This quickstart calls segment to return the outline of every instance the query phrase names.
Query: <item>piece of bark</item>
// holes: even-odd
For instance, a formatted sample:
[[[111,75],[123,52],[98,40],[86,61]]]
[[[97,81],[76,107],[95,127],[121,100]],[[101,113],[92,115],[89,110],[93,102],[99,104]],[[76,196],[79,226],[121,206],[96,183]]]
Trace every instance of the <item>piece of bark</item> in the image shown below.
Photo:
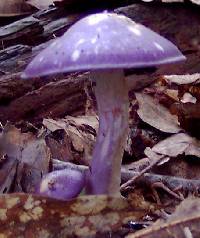
[[[68,201],[62,201],[29,194],[14,193],[8,195],[0,196],[0,208],[1,206],[0,219],[1,223],[0,228],[0,234],[5,237],[9,238],[22,236],[27,237],[45,237],[49,238],[66,237],[72,238],[73,237],[80,237],[95,238],[100,233],[102,238],[102,233],[107,232],[111,233],[118,230],[131,219],[134,220],[139,219],[146,215],[149,211],[154,210],[154,207],[143,202],[143,204],[136,203],[135,201],[124,199],[120,197],[109,197],[105,195],[91,196],[84,196]]]
[[[2,43],[0,46],[0,50],[10,46],[17,44],[26,44],[34,46],[46,41],[54,38],[61,35],[75,22],[81,17],[81,14],[69,14],[66,16],[67,11],[62,9],[58,9],[54,7],[46,10],[47,11],[40,11],[28,17],[24,18],[5,26],[0,27],[0,39]]]
[[[54,40],[56,36],[62,35],[74,22],[78,20],[82,16],[79,14],[71,14],[66,17],[62,11],[58,11],[55,7],[55,10],[48,11],[44,14],[41,13],[35,14],[31,17],[23,19],[6,26],[0,28],[0,38],[2,43],[0,46],[0,64],[0,70],[7,73],[10,72],[18,72],[24,69],[24,68],[36,54],[37,54],[44,48],[52,42],[49,40]],[[32,31],[31,27],[40,28],[39,30]],[[34,46],[31,53],[26,50],[31,51],[31,46]],[[20,44],[21,52],[19,52],[19,46]],[[23,25],[19,28],[18,25]],[[40,44],[44,42],[47,43]]]
[[[41,33],[43,30],[42,26],[39,24],[39,20],[31,16],[15,22],[10,24],[10,25],[3,27],[0,28],[0,39],[3,43],[1,47],[3,47],[3,48],[14,43],[15,44],[18,42],[24,43],[23,42],[28,39],[30,40],[30,34],[32,34],[32,35]]]
[[[12,46],[0,51],[0,61],[3,61],[9,58],[11,58],[15,56],[20,55],[26,52],[31,51],[31,47],[24,45],[15,45],[13,46]]]
[[[36,78],[29,80],[22,80],[19,73],[16,74],[1,76],[0,83],[0,106],[8,106],[10,102],[17,98],[19,98],[32,91],[36,90],[52,81],[55,81],[56,79],[52,78],[48,78],[44,80],[43,78]],[[58,78],[57,79],[58,80],[59,80]]]
[[[166,65],[160,66],[156,73],[157,74],[175,74],[194,73],[198,73],[200,70],[200,66],[198,63],[200,60],[200,47],[199,49],[200,41],[200,19],[198,7],[181,4],[176,7],[172,5],[156,4],[147,3],[142,5],[138,4],[134,4],[126,7],[119,8],[115,10],[118,13],[124,14],[139,23],[141,23],[162,35],[176,44],[187,58],[186,62],[181,63],[173,65]],[[191,26],[191,20],[193,24]]]
[[[46,116],[49,109],[49,114],[51,117],[62,116],[72,113],[78,108],[83,108],[83,113],[85,106],[86,96],[84,92],[84,87],[85,75],[81,78],[73,79],[69,77],[65,79],[56,82],[52,82],[17,99],[13,101],[6,107],[0,107],[1,112],[0,117],[0,121],[4,122],[8,120],[12,121],[12,122],[24,119],[41,119],[44,115],[43,111],[46,110]],[[53,114],[52,105],[59,105],[63,100],[67,100],[65,105],[69,105],[65,109],[60,112],[55,109],[55,113]],[[39,116],[41,112],[41,117]],[[58,115],[56,113],[59,112]]]
[[[39,46],[33,47],[26,45],[16,45],[8,47],[2,50],[0,50],[0,68],[1,72],[3,72],[8,76],[11,74],[17,73],[22,71],[25,67],[33,58],[36,55],[42,50],[48,46],[51,42],[51,41],[46,42],[48,43],[40,44]]]

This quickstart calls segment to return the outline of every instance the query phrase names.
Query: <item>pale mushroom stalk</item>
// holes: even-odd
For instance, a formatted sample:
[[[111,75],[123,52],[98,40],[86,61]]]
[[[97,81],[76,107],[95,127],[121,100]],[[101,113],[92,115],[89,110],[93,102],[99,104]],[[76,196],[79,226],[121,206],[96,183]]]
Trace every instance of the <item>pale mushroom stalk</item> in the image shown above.
[[[102,70],[92,71],[91,78],[95,83],[95,93],[97,102],[99,118],[99,128],[91,166],[91,172],[88,180],[87,189],[89,193],[96,194],[117,194],[120,190],[121,173],[120,171],[123,154],[128,132],[128,109],[129,105],[128,98],[128,91],[123,71],[119,69],[114,69],[112,70]]]

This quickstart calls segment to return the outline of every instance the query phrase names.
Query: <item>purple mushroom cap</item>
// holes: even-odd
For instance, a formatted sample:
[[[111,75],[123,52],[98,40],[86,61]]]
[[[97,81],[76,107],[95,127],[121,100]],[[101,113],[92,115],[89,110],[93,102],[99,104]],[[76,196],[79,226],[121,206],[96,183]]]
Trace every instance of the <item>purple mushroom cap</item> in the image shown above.
[[[61,37],[55,41],[38,55],[33,60],[26,68],[22,77],[26,78],[30,77],[47,75],[56,73],[76,71],[82,71],[91,70],[90,79],[94,82],[95,94],[97,102],[99,115],[99,129],[92,158],[90,170],[86,176],[86,183],[81,174],[74,176],[71,172],[69,175],[55,174],[47,176],[42,182],[40,188],[40,193],[46,195],[62,199],[66,199],[71,198],[77,195],[85,183],[86,192],[90,194],[118,194],[119,192],[121,175],[120,171],[123,153],[128,133],[128,114],[129,108],[128,89],[123,70],[125,68],[136,68],[147,67],[184,60],[185,58],[174,44],[142,25],[137,24],[130,19],[124,16],[111,13],[100,13],[91,15],[82,19],[76,23]]]
[[[152,66],[184,60],[185,58],[176,46],[172,43],[158,34],[152,31],[141,24],[137,24],[130,19],[124,16],[111,13],[100,13],[87,16],[76,23],[61,37],[57,39],[48,47],[35,57],[31,63],[28,66],[22,76],[23,78],[46,75],[63,72],[80,71],[99,69],[130,68],[136,68]]]
[[[42,195],[62,200],[66,200],[71,199],[79,195],[79,194],[82,190],[85,184],[85,175],[81,171],[69,169],[64,169],[62,170],[54,171],[47,174],[42,180],[39,187],[36,192],[41,195]]]

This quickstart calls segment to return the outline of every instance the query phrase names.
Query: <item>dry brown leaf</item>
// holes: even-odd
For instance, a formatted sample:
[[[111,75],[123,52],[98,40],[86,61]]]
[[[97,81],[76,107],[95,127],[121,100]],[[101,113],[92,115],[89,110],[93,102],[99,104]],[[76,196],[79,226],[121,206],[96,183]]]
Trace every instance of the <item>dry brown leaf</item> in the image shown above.
[[[25,0],[1,0],[0,3],[0,16],[3,17],[7,17],[21,15],[27,14],[31,12],[31,7],[27,4]]]
[[[200,199],[198,198],[189,198],[185,200],[177,207],[177,208],[175,212],[171,215],[167,221],[159,221],[150,227],[130,235],[126,236],[126,238],[153,238],[157,237],[168,238],[176,238],[174,237],[183,238],[196,238],[200,237]]]
[[[0,196],[0,233],[1,237],[5,237],[9,238],[22,236],[27,237],[44,237],[48,238],[65,237],[92,237],[99,233],[116,231],[121,228],[122,224],[126,223],[130,220],[136,220],[142,217],[154,207],[149,207],[145,209],[137,204],[135,204],[133,200],[126,200],[120,197],[109,197],[105,195],[93,196],[83,196],[67,202],[28,194],[19,194],[10,194]]]
[[[191,2],[195,4],[200,5],[200,0],[191,0]]]
[[[34,135],[30,133],[21,133],[20,129],[18,129],[11,125],[7,124],[4,129],[0,136],[0,153],[7,156],[13,160],[17,160],[24,168],[23,164],[27,165],[29,169],[29,174],[32,173],[38,176],[34,179],[38,182],[41,178],[41,175],[47,173],[49,170],[49,165],[51,157],[49,149],[46,144],[45,140],[42,138],[38,138]],[[24,187],[24,184],[20,184],[22,174],[17,171],[18,175],[16,179],[19,183],[19,187]],[[25,182],[32,184],[34,180],[33,177]],[[21,188],[16,191],[25,191]],[[28,192],[28,188],[24,189]],[[18,166],[18,170],[21,168]],[[37,173],[34,172],[36,169]],[[19,180],[18,176],[21,178]]]
[[[67,129],[69,126],[70,125],[79,127],[81,130],[81,128],[84,129],[83,126],[90,127],[93,132],[94,133],[95,133],[94,130],[98,130],[98,118],[94,116],[78,116],[76,117],[68,116],[64,119],[55,121],[56,120],[48,119],[44,119],[43,122],[44,126],[46,126],[49,130],[53,132],[59,129]]]
[[[198,73],[193,74],[189,75],[190,74],[182,75],[165,75],[164,78],[166,81],[166,82],[171,83],[175,83],[179,85],[188,84],[196,84],[200,83],[200,74]]]
[[[197,101],[198,100],[189,93],[187,92],[185,93],[184,94],[181,100],[182,103],[191,103],[195,104]]]
[[[200,92],[200,86],[198,89],[198,97],[196,94],[195,96],[197,99],[197,103],[193,104],[194,103],[176,103],[172,105],[170,109],[172,113],[178,115],[178,119],[182,128],[189,132],[191,135],[199,139],[200,139],[200,132],[199,134],[200,128],[200,104],[199,100]]]
[[[0,165],[0,193],[5,193],[9,192],[10,189],[13,183],[14,179],[15,178],[17,169],[18,161],[12,158],[6,157],[5,161],[1,162]]]
[[[193,155],[199,157],[200,157],[200,142],[195,139],[184,133],[178,133],[180,134],[173,135],[162,141],[156,144],[151,150],[159,154],[166,155],[171,157],[175,157],[179,155],[184,153],[186,155]]]
[[[38,9],[45,9],[49,7],[49,6],[54,4],[54,0],[27,0],[27,3],[37,8]]]
[[[179,100],[178,95],[178,90],[170,89],[166,89],[164,93],[169,97],[175,101],[176,102],[180,101]]]
[[[73,152],[71,146],[71,140],[64,130],[62,131],[58,131],[54,132],[57,134],[55,136],[51,134],[50,135],[46,137],[46,141],[49,148],[50,148],[51,154],[53,159],[56,159],[64,161],[73,161],[74,159]],[[56,138],[59,137],[61,138]],[[58,133],[58,137],[57,135]]]
[[[18,159],[21,162],[26,163],[35,168],[39,168],[46,172],[48,171],[49,164],[50,158],[49,150],[43,138],[37,138],[36,136],[31,133],[22,133],[20,130],[13,126],[9,124],[7,124],[4,129],[0,136],[0,149],[3,153],[8,155],[9,157],[13,157]]]
[[[64,130],[65,132],[64,138],[61,145],[59,147],[58,143],[60,142],[52,141],[50,147],[54,158],[60,159],[66,161],[72,160],[72,150],[78,153],[80,158],[80,153],[85,161],[87,165],[90,158],[93,150],[93,146],[98,128],[98,121],[96,117],[94,116],[82,116],[74,117],[68,116],[64,119],[57,120],[49,119],[44,119],[43,122],[44,126],[52,132],[54,132],[58,130]],[[63,148],[63,143],[65,143],[65,148],[69,149],[64,151]],[[60,158],[56,157],[56,154],[61,156]],[[72,144],[72,149],[69,148]]]
[[[137,112],[140,118],[145,122],[157,129],[164,132],[171,133],[177,133],[181,131],[181,129],[178,124],[177,117],[173,115],[170,114],[169,110],[160,104],[157,103],[151,96],[141,93],[135,93],[136,97],[137,100],[139,104],[139,108]]]

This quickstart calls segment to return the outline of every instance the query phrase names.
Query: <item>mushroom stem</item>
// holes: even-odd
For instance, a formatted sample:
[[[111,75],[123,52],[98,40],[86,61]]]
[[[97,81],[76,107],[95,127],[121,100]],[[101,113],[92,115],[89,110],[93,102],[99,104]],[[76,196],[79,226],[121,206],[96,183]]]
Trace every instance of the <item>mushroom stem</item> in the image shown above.
[[[118,194],[120,190],[121,174],[120,170],[123,154],[128,132],[128,110],[129,106],[128,95],[128,91],[123,71],[118,69],[113,69],[111,70],[101,70],[91,72],[92,81],[96,82],[95,89],[95,93],[98,107],[99,119],[99,129],[96,143],[93,154],[90,174],[88,177],[87,192],[91,194]]]

